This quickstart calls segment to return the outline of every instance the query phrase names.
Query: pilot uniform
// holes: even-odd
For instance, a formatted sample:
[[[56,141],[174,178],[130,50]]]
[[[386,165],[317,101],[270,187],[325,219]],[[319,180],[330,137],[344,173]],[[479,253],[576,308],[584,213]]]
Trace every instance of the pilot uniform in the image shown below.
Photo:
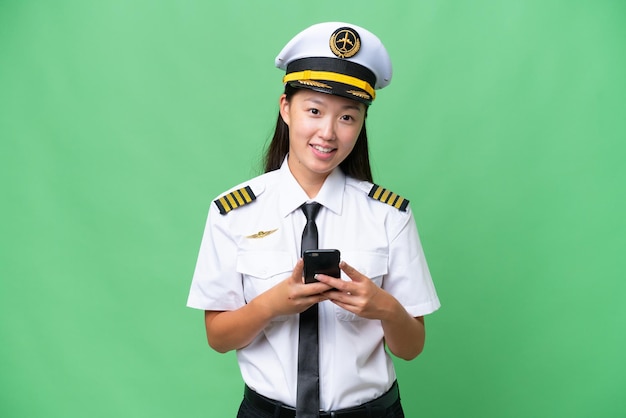
[[[299,207],[309,199],[292,175],[285,161],[280,169],[264,174],[229,191],[225,196],[247,192],[251,202],[221,215],[217,203],[210,209],[187,306],[199,309],[223,311],[237,309],[261,293],[289,277],[299,257],[301,236],[306,220]],[[321,248],[335,248],[340,250],[342,259],[394,296],[413,317],[422,316],[437,310],[439,304],[409,205],[404,211],[368,196],[374,185],[345,176],[337,167],[326,180],[315,200],[322,205],[317,221]],[[361,318],[325,300],[320,305],[320,406],[327,411],[359,405],[386,392],[395,380],[393,364],[383,345],[383,331],[380,322]],[[248,346],[237,351],[242,376],[248,386],[262,395],[295,406],[298,315],[277,318]]]

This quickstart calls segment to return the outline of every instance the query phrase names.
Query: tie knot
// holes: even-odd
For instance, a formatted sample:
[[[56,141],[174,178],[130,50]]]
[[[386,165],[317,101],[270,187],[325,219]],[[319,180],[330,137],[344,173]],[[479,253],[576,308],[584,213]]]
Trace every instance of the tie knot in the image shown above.
[[[314,221],[318,213],[321,206],[321,204],[316,202],[311,202],[313,203],[307,203],[301,206],[302,210],[304,213],[307,220],[308,221]]]

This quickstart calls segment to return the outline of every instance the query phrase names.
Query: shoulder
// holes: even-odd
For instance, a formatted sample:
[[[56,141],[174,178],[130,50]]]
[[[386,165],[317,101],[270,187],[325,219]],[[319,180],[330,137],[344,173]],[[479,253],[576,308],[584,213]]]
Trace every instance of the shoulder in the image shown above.
[[[402,212],[406,212],[410,201],[389,190],[379,185],[365,181],[362,181],[347,177],[346,182],[347,187],[354,190],[370,200],[373,201],[388,205]]]
[[[263,174],[233,187],[219,195],[213,202],[213,203],[223,216],[234,210],[247,205],[254,203],[256,200],[274,180],[276,176],[276,171]]]

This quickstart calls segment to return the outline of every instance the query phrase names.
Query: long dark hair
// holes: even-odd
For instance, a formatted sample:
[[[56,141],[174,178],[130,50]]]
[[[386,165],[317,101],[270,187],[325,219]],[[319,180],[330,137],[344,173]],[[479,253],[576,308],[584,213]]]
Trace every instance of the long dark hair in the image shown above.
[[[363,180],[373,182],[373,180],[369,158],[368,142],[365,121],[362,128],[355,145],[352,151],[339,166],[345,174],[358,180]],[[279,113],[277,119],[275,130],[272,140],[265,154],[265,173],[279,169],[289,151],[289,129]],[[286,84],[285,89],[286,100],[290,101],[298,89]]]

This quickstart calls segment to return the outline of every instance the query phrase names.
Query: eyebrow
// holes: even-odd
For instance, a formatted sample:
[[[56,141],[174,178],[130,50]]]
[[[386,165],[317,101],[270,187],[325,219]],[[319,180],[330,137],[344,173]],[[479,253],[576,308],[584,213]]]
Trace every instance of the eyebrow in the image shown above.
[[[360,112],[362,108],[361,107],[361,106],[357,104],[351,105],[353,104],[349,104],[342,106],[342,109],[352,109],[356,110]],[[303,100],[305,101],[309,101],[319,105],[326,105],[323,100],[322,100],[315,98],[307,98]]]
[[[360,112],[362,109],[363,108],[359,105],[347,105],[342,108],[347,109],[354,109]]]

